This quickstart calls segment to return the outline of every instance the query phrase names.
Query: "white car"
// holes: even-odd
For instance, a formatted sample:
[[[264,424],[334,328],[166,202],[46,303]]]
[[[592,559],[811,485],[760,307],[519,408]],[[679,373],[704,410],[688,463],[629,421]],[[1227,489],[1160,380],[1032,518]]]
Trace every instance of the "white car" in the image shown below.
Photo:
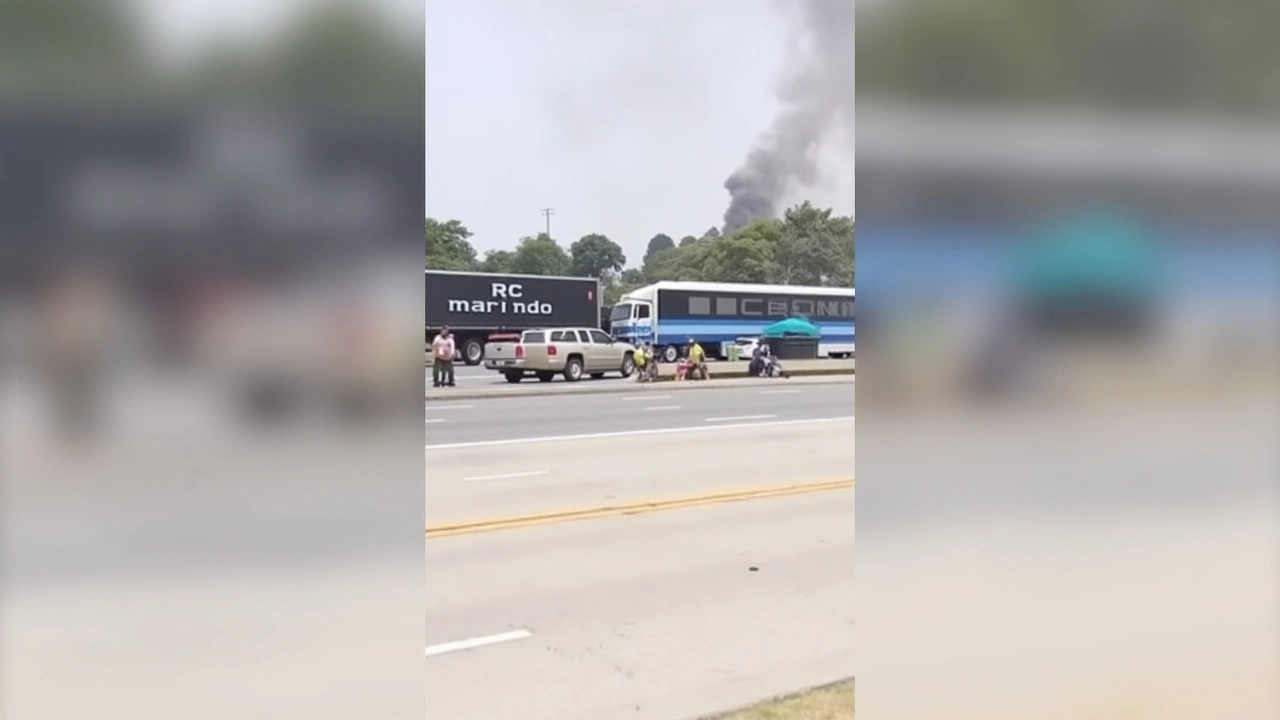
[[[749,361],[753,356],[755,351],[759,344],[759,339],[755,337],[739,337],[734,342],[734,346],[736,346],[739,359]]]

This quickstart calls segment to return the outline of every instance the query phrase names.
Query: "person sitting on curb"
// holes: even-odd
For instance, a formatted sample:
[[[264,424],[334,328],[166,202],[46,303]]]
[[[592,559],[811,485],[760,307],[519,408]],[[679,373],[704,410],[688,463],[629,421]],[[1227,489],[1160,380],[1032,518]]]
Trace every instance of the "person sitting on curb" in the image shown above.
[[[637,382],[649,382],[650,368],[649,358],[644,344],[641,344],[632,354],[633,361],[636,371],[636,378]]]
[[[693,338],[689,338],[689,347],[688,356],[689,368],[688,373],[697,379],[705,380],[708,379],[708,374],[705,351],[699,343]]]

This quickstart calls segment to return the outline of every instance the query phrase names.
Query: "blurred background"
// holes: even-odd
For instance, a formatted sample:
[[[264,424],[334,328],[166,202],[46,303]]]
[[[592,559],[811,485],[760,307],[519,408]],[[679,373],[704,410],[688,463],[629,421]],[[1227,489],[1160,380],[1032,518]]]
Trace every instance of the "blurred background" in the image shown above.
[[[6,718],[94,717],[421,717],[422,590],[420,392],[423,52],[423,4],[409,1],[8,0],[0,5],[0,411],[3,555],[0,711]]]
[[[423,626],[419,385],[423,4],[407,1],[7,0],[0,4],[0,572],[0,714],[7,718],[420,717]],[[1279,712],[1277,381],[1280,47],[1272,38],[1280,7],[1264,0],[1185,3],[1085,0],[870,0],[860,5],[857,137],[860,321],[858,602],[859,710],[869,718],[1274,718]],[[848,52],[834,73],[852,83]]]
[[[1280,65],[1269,32],[1280,6],[1255,0],[1185,3],[1072,0],[880,0],[859,5],[857,168],[860,316],[858,475],[859,713],[874,718],[1263,718],[1280,714],[1280,631],[1276,568],[1280,568],[1277,379],[1280,356]]]

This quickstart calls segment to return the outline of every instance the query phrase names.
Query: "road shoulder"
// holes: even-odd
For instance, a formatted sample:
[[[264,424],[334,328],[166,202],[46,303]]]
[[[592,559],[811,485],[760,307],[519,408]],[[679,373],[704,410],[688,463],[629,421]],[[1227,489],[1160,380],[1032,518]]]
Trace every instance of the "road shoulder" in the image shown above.
[[[707,381],[665,382],[650,384],[641,384],[630,380],[594,381],[575,383],[558,383],[535,386],[519,386],[505,387],[426,389],[426,401],[467,400],[494,398],[542,397],[567,395],[656,392],[679,391],[694,391],[702,389],[722,389],[743,387],[780,388],[796,385],[852,384],[856,380],[852,370],[814,375],[803,375],[785,379],[740,378],[712,379]]]
[[[847,720],[854,717],[854,679],[833,683],[791,695],[770,700],[751,707],[709,717],[704,720]]]

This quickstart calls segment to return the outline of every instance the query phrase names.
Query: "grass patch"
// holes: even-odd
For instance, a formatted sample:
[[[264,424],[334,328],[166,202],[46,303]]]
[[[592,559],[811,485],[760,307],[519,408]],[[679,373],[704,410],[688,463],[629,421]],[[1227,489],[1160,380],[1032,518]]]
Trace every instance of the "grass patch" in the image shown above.
[[[816,688],[793,695],[770,700],[750,708],[746,708],[711,718],[706,720],[851,720],[854,716],[854,680],[849,680]]]

